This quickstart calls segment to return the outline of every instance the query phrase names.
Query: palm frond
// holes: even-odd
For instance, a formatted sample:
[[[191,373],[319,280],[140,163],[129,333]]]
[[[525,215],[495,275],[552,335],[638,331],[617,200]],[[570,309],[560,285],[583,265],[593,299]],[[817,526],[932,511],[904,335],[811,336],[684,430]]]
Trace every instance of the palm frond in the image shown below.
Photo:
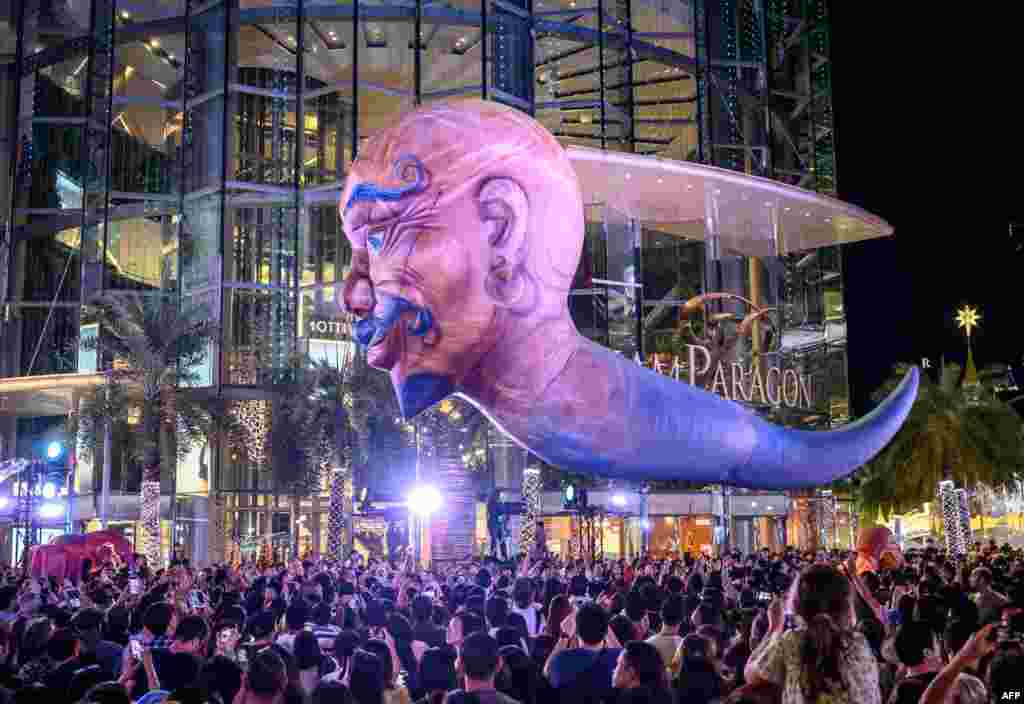
[[[1019,414],[991,394],[982,394],[978,402],[970,402],[960,389],[961,367],[950,363],[942,369],[938,384],[923,374],[917,399],[903,427],[877,456],[859,471],[861,507],[867,513],[888,515],[918,509],[922,503],[934,500],[938,483],[948,476],[962,486],[969,488],[984,485],[998,488],[1011,485],[1024,476],[1024,431]],[[897,365],[892,374],[872,396],[880,401],[896,387],[909,365]]]

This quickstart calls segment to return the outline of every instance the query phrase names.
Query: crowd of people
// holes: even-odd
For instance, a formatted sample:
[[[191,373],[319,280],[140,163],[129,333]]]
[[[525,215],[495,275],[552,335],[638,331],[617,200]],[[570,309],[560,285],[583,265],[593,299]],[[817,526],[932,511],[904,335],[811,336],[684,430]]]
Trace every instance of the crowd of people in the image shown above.
[[[289,564],[195,567],[179,563],[161,571],[104,565],[78,582],[32,579],[8,568],[0,588],[0,704],[161,704],[559,704],[825,704],[979,704],[1021,700],[1024,670],[1024,554],[990,544],[957,558],[934,548],[908,552],[902,565],[858,575],[853,555],[839,552],[728,553],[720,557],[585,561],[523,558],[521,563],[474,561],[419,570],[411,560],[292,560]]]

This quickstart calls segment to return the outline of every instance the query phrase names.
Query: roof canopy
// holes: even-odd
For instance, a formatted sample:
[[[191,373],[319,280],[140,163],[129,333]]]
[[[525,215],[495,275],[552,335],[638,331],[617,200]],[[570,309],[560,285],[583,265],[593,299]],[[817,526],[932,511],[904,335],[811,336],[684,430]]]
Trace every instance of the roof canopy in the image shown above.
[[[721,250],[748,256],[769,257],[892,235],[894,229],[883,220],[857,207],[829,197],[771,180],[690,162],[660,159],[655,157],[568,146],[567,152],[579,177],[585,204],[608,206],[654,229],[688,239],[711,240],[716,234]]]

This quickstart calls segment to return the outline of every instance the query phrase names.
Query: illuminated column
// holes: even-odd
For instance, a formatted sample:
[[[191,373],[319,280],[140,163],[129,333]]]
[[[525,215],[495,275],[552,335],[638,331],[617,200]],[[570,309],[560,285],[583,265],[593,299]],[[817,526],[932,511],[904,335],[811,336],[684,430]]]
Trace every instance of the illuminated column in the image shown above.
[[[569,553],[570,558],[577,559],[582,556],[581,544],[582,530],[582,522],[576,515],[570,516],[570,530]]]
[[[522,496],[525,510],[524,521],[520,532],[519,543],[521,551],[529,552],[534,548],[536,537],[536,524],[541,518],[541,473],[538,466],[530,466],[523,471]],[[540,546],[541,550],[546,550],[545,546]]]
[[[947,551],[952,554],[964,554],[966,551],[961,529],[959,498],[953,482],[947,480],[939,483],[939,501],[941,508],[945,539]]]
[[[649,551],[649,543],[651,527],[649,499],[648,491],[644,490],[641,495],[640,520],[640,549],[641,555],[646,555]],[[636,557],[632,555],[629,557]]]
[[[211,527],[208,533],[208,551],[210,562],[220,564],[228,561],[228,554],[227,527],[225,517],[225,497],[219,492],[213,495],[211,499],[212,505],[209,519]]]
[[[730,549],[732,521],[731,500],[731,487],[722,484],[720,492],[715,518],[716,524],[713,538],[716,546],[718,555],[722,555]]]
[[[346,525],[346,515],[351,513],[346,510],[347,504],[351,497],[351,485],[347,468],[335,466],[331,468],[330,479],[330,500],[328,512],[328,554],[331,559],[344,560],[344,550],[347,543],[345,539],[345,531],[350,530],[350,526]]]
[[[150,569],[159,569],[162,565],[162,559],[160,523],[160,507],[161,489],[159,481],[144,481],[141,488],[142,498],[140,509],[140,521],[143,529],[142,534],[145,541],[143,553],[147,559]]]
[[[970,512],[969,499],[966,489],[961,488],[956,490],[961,539],[964,553],[967,551],[972,541],[972,533]]]
[[[821,535],[821,544],[823,549],[830,549],[834,547],[836,540],[837,518],[837,504],[835,498],[830,490],[823,490],[820,498],[817,503],[819,520],[818,524]]]

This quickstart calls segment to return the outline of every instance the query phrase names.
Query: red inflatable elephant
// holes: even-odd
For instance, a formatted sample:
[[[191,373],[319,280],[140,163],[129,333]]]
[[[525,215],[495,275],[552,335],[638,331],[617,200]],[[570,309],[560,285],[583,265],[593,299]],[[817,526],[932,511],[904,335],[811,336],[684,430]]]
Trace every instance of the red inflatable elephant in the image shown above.
[[[81,579],[84,561],[89,560],[95,566],[115,556],[124,561],[131,562],[133,554],[131,545],[124,535],[116,531],[107,530],[83,534],[62,535],[51,540],[50,544],[32,547],[29,556],[32,576],[38,578],[56,577],[60,580],[67,579],[77,582]]]

